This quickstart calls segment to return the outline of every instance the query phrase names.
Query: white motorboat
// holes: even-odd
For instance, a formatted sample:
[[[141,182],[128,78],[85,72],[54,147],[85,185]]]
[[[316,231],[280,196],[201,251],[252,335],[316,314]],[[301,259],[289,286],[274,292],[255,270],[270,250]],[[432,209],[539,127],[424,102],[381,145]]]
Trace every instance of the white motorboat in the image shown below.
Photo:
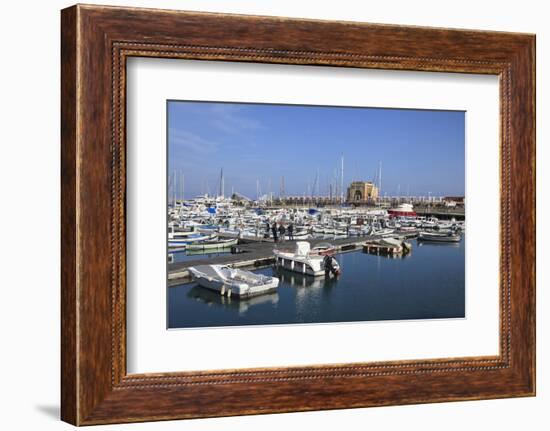
[[[456,243],[461,241],[461,236],[456,234],[448,233],[424,232],[420,232],[417,239],[420,241],[446,242],[452,242]]]
[[[402,203],[396,207],[388,210],[388,213],[390,217],[415,217],[416,213],[413,208],[413,205],[409,203]]]
[[[399,231],[404,232],[412,232],[416,233],[418,230],[418,228],[414,226],[401,226],[399,229]]]
[[[170,239],[181,239],[189,237],[195,235],[197,235],[197,232],[193,230],[181,231],[175,230],[173,226],[169,226],[169,230],[168,234]]]
[[[193,278],[200,286],[216,291],[225,296],[248,297],[259,295],[273,291],[277,289],[279,283],[279,279],[275,277],[271,277],[244,270],[231,268],[223,265],[199,265],[188,269]]]
[[[402,245],[403,241],[399,239],[391,237],[387,237],[385,238],[381,238],[379,241],[380,244],[392,247],[400,248]]]
[[[309,238],[310,234],[306,231],[300,231],[292,234],[292,240],[306,239]],[[287,240],[291,240],[290,236],[288,233],[285,235],[285,239]]]
[[[344,230],[338,229],[331,227],[324,227],[320,226],[322,227],[314,227],[312,228],[312,232],[317,234],[332,235],[338,235],[338,236],[342,235],[346,235],[346,231]]]
[[[444,230],[455,229],[456,225],[456,221],[454,220],[450,220],[452,221],[439,221],[437,224],[436,229],[442,231],[440,230]]]
[[[395,238],[388,237],[384,238],[373,239],[366,241],[363,245],[363,250],[370,253],[375,254],[390,254],[394,255],[403,253],[403,241],[399,239]]]
[[[320,255],[317,253],[311,253],[311,247],[309,242],[303,241],[298,241],[294,252],[278,250],[274,249],[274,254],[276,258],[276,265],[284,269],[308,275],[317,276],[325,275],[325,256]],[[332,259],[331,265],[335,272],[339,272],[339,266],[337,261],[333,258]]]
[[[394,235],[395,229],[389,228],[382,228],[376,229],[373,225],[373,227],[370,232],[370,235],[373,235],[381,237]]]

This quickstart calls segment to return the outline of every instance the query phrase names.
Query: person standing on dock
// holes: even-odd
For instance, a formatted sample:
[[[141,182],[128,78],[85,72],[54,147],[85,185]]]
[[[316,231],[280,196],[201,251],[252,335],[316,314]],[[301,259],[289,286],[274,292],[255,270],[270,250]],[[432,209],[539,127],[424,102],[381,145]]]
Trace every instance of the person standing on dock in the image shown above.
[[[264,235],[264,239],[265,237],[266,239],[270,237],[270,224],[268,220],[266,223],[266,230]]]
[[[293,241],[294,240],[293,231],[293,223],[290,223],[288,227],[288,232],[289,240]]]
[[[281,242],[284,242],[285,240],[285,228],[282,222],[279,227],[279,233],[281,240]]]
[[[277,235],[278,237],[278,235],[276,222],[274,222],[272,226],[272,229],[273,239],[276,244],[278,241]]]

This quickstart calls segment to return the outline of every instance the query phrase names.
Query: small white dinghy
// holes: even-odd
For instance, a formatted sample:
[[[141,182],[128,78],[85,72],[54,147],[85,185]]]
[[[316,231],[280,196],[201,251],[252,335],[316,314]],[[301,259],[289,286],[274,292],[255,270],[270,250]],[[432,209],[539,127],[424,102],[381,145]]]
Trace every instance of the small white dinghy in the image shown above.
[[[190,267],[189,270],[193,278],[200,286],[216,291],[225,296],[248,297],[256,296],[276,290],[279,283],[279,279],[275,277],[271,277],[244,270],[231,268],[223,265],[198,265],[200,266]]]

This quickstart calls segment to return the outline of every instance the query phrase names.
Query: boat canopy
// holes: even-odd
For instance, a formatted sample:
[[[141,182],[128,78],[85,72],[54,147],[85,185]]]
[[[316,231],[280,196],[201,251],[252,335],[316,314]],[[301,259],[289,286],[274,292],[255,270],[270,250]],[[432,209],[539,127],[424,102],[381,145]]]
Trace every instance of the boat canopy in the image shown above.
[[[299,241],[297,242],[296,243],[296,249],[295,254],[301,256],[307,256],[310,251],[310,243],[305,241]]]

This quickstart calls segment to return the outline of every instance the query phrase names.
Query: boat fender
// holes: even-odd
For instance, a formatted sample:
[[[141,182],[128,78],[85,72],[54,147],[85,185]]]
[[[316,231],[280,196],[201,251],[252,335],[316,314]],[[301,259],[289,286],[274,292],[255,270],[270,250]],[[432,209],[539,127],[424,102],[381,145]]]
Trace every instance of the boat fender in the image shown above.
[[[225,285],[223,285],[220,291],[220,295],[223,296],[225,293]]]
[[[227,291],[227,297],[230,298],[232,293],[232,290],[229,288]]]

